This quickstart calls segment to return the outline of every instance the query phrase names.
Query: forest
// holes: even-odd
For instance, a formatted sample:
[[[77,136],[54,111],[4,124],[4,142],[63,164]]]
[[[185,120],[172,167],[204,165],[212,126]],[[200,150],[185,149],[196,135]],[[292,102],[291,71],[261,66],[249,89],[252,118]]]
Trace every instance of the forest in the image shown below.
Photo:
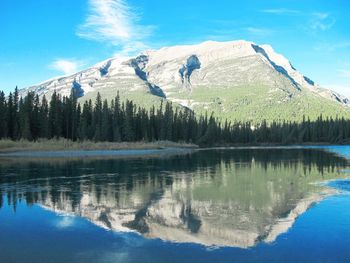
[[[246,144],[252,145],[265,144],[283,144],[322,143],[342,144],[350,141],[350,120],[336,117],[330,118],[319,117],[312,121],[305,116],[302,122],[293,122],[280,120],[268,123],[263,120],[258,126],[248,122],[232,122],[218,119],[212,114],[198,116],[188,108],[181,108],[165,101],[158,107],[153,106],[149,109],[137,106],[133,101],[122,99],[118,93],[112,101],[102,100],[99,93],[94,101],[89,100],[80,105],[73,88],[69,97],[54,92],[49,100],[44,96],[40,97],[31,91],[24,97],[20,97],[17,88],[6,97],[5,92],[0,92],[0,139],[19,140],[23,139],[33,141],[42,138],[50,139],[63,138],[75,141],[84,141],[88,140],[99,142],[105,141],[110,142],[167,141],[193,143],[202,146],[212,146]]]

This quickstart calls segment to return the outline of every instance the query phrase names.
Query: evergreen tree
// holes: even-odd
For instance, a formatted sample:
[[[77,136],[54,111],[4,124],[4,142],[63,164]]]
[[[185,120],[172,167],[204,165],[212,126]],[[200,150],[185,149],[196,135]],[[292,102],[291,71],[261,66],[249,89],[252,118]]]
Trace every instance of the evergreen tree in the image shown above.
[[[109,106],[107,99],[103,101],[98,93],[94,106],[91,100],[85,102],[81,110],[74,88],[69,96],[61,96],[54,92],[49,103],[44,95],[40,103],[39,96],[30,91],[24,98],[18,98],[18,88],[14,93],[10,93],[6,100],[5,93],[0,92],[0,138],[35,140],[41,138],[58,138],[62,137],[72,140],[119,141],[146,141],[165,140],[190,142],[197,143],[201,145],[274,143],[281,144],[291,144],[308,142],[317,143],[350,143],[350,120],[336,117],[331,118],[320,115],[314,122],[304,116],[301,122],[282,121],[276,121],[269,123],[265,121],[254,125],[249,122],[222,122],[215,118],[213,114],[208,118],[207,114],[203,116],[196,116],[191,110],[174,108],[170,102],[162,103],[158,109],[153,105],[149,111],[142,107],[138,107],[130,100],[121,103],[119,93]]]
[[[7,111],[7,104],[4,92],[2,90],[0,93],[0,139],[6,138],[7,136],[7,123],[8,125],[7,116],[8,116]]]
[[[41,101],[41,105],[39,107],[38,120],[39,118],[39,138],[48,138],[50,137],[49,130],[49,109],[47,100],[45,95],[44,94]]]
[[[14,129],[15,131],[14,124],[15,120],[14,118],[15,114],[15,110],[13,102],[13,96],[11,92],[10,93],[8,97],[7,106],[6,116],[7,114],[6,122],[7,120],[7,137],[13,140],[15,140],[15,134]]]
[[[123,137],[125,141],[134,141],[135,134],[134,131],[134,106],[132,101],[127,100],[125,104],[124,117],[123,133]]]
[[[19,108],[19,98],[18,87],[16,86],[13,96],[13,112],[12,110],[13,117],[12,115],[13,123],[13,137],[14,139],[18,139],[20,138],[19,129],[20,131],[19,122],[19,118],[18,114]]]
[[[34,98],[32,115],[31,118],[31,130],[32,136],[34,140],[38,139],[40,136],[40,122],[44,121],[42,120],[40,120],[40,100],[38,95],[36,94]]]
[[[49,111],[48,123],[49,129],[49,138],[57,138],[62,137],[62,128],[63,118],[62,103],[60,95],[58,95],[55,90],[51,98],[50,102]]]
[[[84,103],[82,113],[80,119],[79,139],[82,140],[91,140],[93,136],[92,133],[92,106],[91,99],[89,102],[87,101]]]
[[[121,140],[121,136],[122,118],[120,102],[119,91],[115,99],[112,104],[113,118],[112,116],[113,134],[113,141],[118,142],[122,141]]]
[[[101,141],[102,139],[102,102],[101,98],[100,93],[98,93],[96,98],[94,111],[93,118],[94,136],[94,140],[97,141]]]
[[[34,94],[33,92],[29,92],[25,98],[21,98],[19,104],[19,114],[18,112],[20,126],[19,133],[20,138],[22,138],[28,140],[32,140],[33,138],[32,129],[33,131],[33,119],[34,99]]]
[[[104,100],[102,109],[101,128],[101,141],[112,141],[113,139],[112,120],[110,113],[110,109],[109,109],[107,100]]]

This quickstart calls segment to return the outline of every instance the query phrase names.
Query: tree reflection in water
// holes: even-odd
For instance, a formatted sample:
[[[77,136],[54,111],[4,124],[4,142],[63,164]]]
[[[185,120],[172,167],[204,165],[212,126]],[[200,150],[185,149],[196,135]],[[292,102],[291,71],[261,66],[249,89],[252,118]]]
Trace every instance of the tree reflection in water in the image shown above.
[[[189,242],[212,246],[228,246],[245,248],[254,246],[259,242],[272,242],[291,227],[298,216],[305,212],[311,205],[322,200],[333,192],[329,189],[311,183],[344,176],[339,170],[347,165],[346,160],[333,154],[311,149],[242,149],[240,150],[204,150],[193,153],[162,158],[110,159],[40,160],[0,160],[0,206],[3,205],[4,195],[15,211],[17,202],[24,200],[29,206],[36,204],[59,213],[68,213],[86,218],[99,226],[116,231],[136,231],[147,238],[157,238],[177,242]]]

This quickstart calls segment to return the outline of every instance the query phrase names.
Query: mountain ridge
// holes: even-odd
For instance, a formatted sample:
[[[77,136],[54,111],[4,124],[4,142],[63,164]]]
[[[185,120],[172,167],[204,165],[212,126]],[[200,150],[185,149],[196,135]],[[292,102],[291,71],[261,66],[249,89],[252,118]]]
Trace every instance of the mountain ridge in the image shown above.
[[[105,98],[111,99],[119,92],[123,97],[132,99],[137,103],[149,105],[160,103],[164,98],[200,113],[211,111],[222,117],[241,120],[246,119],[253,120],[260,107],[268,108],[267,119],[299,119],[303,115],[316,117],[316,112],[329,116],[348,116],[350,103],[347,98],[335,92],[321,87],[294,68],[289,60],[282,55],[275,52],[270,45],[260,45],[247,41],[241,40],[226,42],[206,41],[197,45],[186,45],[165,47],[158,50],[148,50],[135,57],[125,58],[110,58],[87,69],[71,75],[52,79],[19,91],[22,96],[29,91],[33,91],[41,95],[45,94],[50,95],[54,90],[63,95],[69,95],[72,88],[76,90],[81,100],[94,99],[98,91]],[[287,105],[287,111],[291,116],[279,116],[278,109],[281,104]],[[325,109],[320,106],[325,104]]]

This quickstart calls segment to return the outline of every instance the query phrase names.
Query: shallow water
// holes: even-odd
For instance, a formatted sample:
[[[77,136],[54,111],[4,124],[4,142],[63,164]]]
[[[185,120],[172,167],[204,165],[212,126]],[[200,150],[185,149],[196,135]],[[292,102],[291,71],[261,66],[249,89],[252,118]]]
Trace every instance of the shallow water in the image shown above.
[[[160,158],[104,159],[0,159],[0,262],[208,262],[350,262],[350,183],[346,180],[348,161],[339,155],[319,149],[253,149],[223,150],[209,150]],[[326,186],[319,182],[328,182]]]

